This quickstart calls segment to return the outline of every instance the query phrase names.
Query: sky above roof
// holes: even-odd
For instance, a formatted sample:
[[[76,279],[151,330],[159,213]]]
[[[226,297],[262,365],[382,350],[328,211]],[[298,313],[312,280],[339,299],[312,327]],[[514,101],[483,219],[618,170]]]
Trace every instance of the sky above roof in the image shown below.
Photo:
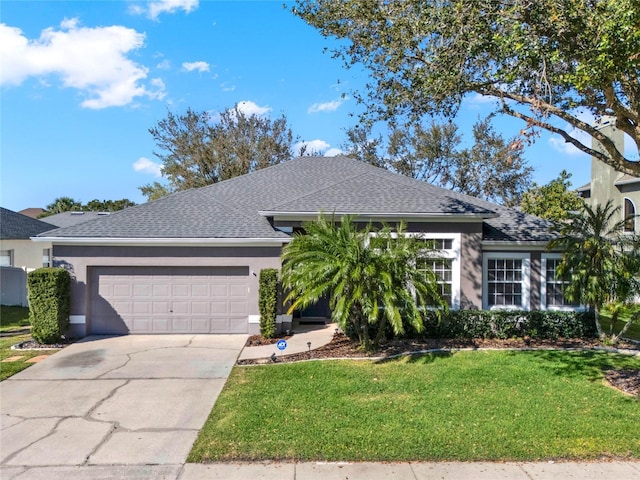
[[[166,0],[147,2],[129,1],[1,1],[0,45],[1,123],[0,205],[11,210],[45,206],[59,196],[70,196],[79,201],[128,199],[140,203],[145,200],[137,187],[161,180],[159,160],[154,155],[155,144],[148,130],[171,111],[179,115],[189,109],[217,113],[238,104],[244,112],[277,117],[284,113],[294,133],[313,150],[328,155],[337,154],[345,138],[345,129],[355,125],[361,109],[349,93],[363,89],[367,81],[366,72],[356,67],[347,70],[324,49],[336,47],[336,41],[324,37],[297,17],[279,1],[240,1]],[[565,169],[572,173],[575,188],[589,181],[590,159],[557,137],[544,134],[524,154],[535,170],[534,181],[545,184]],[[467,97],[456,121],[466,141],[470,141],[472,123],[491,112],[492,101],[478,96]],[[514,119],[497,117],[494,124],[507,138],[517,134],[524,124]]]

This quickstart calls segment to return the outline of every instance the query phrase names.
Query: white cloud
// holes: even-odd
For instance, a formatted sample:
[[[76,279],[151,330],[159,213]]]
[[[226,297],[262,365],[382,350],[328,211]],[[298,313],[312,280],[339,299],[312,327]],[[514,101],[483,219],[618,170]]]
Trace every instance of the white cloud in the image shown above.
[[[121,26],[97,27],[93,28],[81,27],[77,19],[65,19],[61,24],[59,30],[48,28],[42,31],[39,40],[28,40],[21,30],[4,24],[0,24],[0,85],[19,85],[29,77],[59,76],[64,87],[79,90],[86,98],[81,104],[85,108],[98,109],[114,106],[122,106],[132,103],[136,97],[163,98],[165,94],[164,87],[159,88],[159,82],[153,81],[150,89],[142,83],[148,76],[148,69],[126,57],[129,52],[137,50],[144,46],[145,35],[132,29]]]
[[[484,105],[497,103],[499,101],[498,97],[490,95],[484,95],[477,93],[475,93],[470,96],[465,98],[469,105],[474,106]]]
[[[336,110],[342,105],[343,101],[339,100],[329,101],[331,102],[319,103],[315,103],[311,105],[308,109],[308,113],[327,112],[331,112]]]
[[[157,70],[158,69],[163,70],[169,70],[171,67],[171,62],[167,59],[165,59],[156,65]]]
[[[184,62],[182,65],[183,69],[190,71],[208,72],[210,68],[209,64],[207,62],[201,61],[198,61],[194,62]]]
[[[251,101],[241,101],[237,103],[236,108],[241,112],[248,116],[255,115],[262,115],[269,112],[272,109],[269,107],[262,107]]]
[[[137,161],[133,163],[133,169],[137,172],[141,172],[151,174],[157,177],[160,177],[162,173],[162,165],[151,160],[145,157],[140,157]]]
[[[303,148],[305,149],[304,155],[308,156],[311,155],[318,155],[322,152],[330,147],[329,143],[319,139],[315,139],[317,140],[298,142],[293,145],[294,154],[301,155]]]
[[[231,92],[235,91],[236,87],[236,86],[227,82],[223,82],[225,83],[220,84],[220,88],[225,92]]]
[[[583,151],[576,148],[573,144],[566,142],[563,138],[558,135],[553,135],[549,138],[548,142],[550,146],[561,153],[572,156],[586,155]],[[576,139],[582,144],[590,147],[591,145],[592,138],[589,134],[566,123],[564,129],[572,137]],[[581,111],[576,114],[576,117],[582,121],[591,125],[595,125],[595,118],[589,111]]]
[[[333,147],[335,148],[330,148],[324,152],[324,156],[327,157],[333,157],[343,155],[344,153],[341,149],[337,148]]]
[[[179,10],[182,10],[188,14],[199,6],[199,0],[154,0],[149,3],[147,8],[138,4],[134,4],[129,7],[129,12],[133,14],[147,14],[149,18],[156,20],[160,14],[165,13],[172,14]]]

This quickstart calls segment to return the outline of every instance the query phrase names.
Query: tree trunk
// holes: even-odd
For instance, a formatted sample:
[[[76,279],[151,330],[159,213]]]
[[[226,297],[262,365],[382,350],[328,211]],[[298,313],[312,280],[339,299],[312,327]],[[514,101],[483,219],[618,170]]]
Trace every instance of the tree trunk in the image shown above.
[[[382,338],[383,337],[387,322],[387,318],[386,315],[383,315],[381,320],[378,323],[378,327],[379,329],[373,342],[373,346],[377,348],[379,345]]]
[[[600,319],[600,308],[596,305],[594,308],[594,317],[596,326],[597,334],[599,339],[602,340],[606,337],[602,329],[602,327]]]
[[[640,320],[640,312],[638,312],[630,317],[630,318],[626,323],[620,332],[616,335],[612,335],[612,342],[613,344],[617,344],[620,340],[626,333],[631,326],[631,325]]]

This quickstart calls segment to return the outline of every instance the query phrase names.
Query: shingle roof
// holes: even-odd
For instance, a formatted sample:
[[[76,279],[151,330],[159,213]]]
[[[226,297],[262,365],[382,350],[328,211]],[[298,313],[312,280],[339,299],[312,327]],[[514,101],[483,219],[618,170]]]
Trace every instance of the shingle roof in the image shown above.
[[[58,227],[66,227],[103,217],[110,214],[109,212],[81,212],[71,211],[52,215],[45,217],[47,222]]]
[[[288,238],[285,234],[274,229],[263,213],[305,213],[332,212],[375,215],[451,216],[483,218],[491,228],[486,234],[492,239],[527,240],[542,237],[540,219],[477,199],[396,174],[347,157],[302,157],[271,167],[205,187],[176,193],[152,202],[128,208],[97,220],[49,232],[46,236],[61,237],[151,238]]]
[[[56,228],[56,226],[4,208],[0,208],[0,239],[28,239],[41,233]]]

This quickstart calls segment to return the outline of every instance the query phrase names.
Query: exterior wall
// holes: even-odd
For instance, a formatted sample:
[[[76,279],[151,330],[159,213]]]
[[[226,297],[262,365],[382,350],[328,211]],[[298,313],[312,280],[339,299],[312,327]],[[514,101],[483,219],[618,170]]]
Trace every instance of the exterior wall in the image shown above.
[[[13,262],[12,267],[21,268],[28,271],[43,267],[42,257],[44,249],[50,249],[52,244],[48,243],[34,242],[28,239],[20,239],[18,240],[9,239],[0,241],[0,250],[13,250]]]
[[[482,221],[477,220],[468,222],[445,222],[441,221],[421,222],[408,222],[406,226],[407,232],[420,232],[438,234],[460,234],[460,309],[482,309]],[[301,222],[285,221],[277,221],[276,227],[299,229]],[[382,224],[374,224],[376,228]],[[387,223],[393,226],[393,221]]]
[[[591,184],[590,197],[584,200],[591,206],[602,205],[606,204],[610,198],[613,202],[614,207],[621,207],[614,221],[618,221],[623,219],[624,211],[624,199],[628,198],[635,204],[636,214],[640,214],[640,182],[625,184],[616,186],[615,183],[625,175],[605,164],[595,157],[592,157],[591,164]],[[624,134],[610,123],[605,121],[600,129],[600,131],[613,139],[616,146],[619,151],[624,151]],[[640,234],[640,219],[636,219],[635,226],[635,232]],[[603,151],[602,147],[595,139],[591,147]]]
[[[254,333],[259,327],[258,294],[258,275],[262,268],[281,268],[280,247],[208,247],[186,246],[90,246],[53,245],[54,264],[68,269],[72,276],[70,321],[71,319],[70,336],[81,337],[87,334],[90,321],[88,300],[90,291],[88,285],[90,268],[98,266],[236,266],[248,266],[250,271],[249,280],[249,333]]]

